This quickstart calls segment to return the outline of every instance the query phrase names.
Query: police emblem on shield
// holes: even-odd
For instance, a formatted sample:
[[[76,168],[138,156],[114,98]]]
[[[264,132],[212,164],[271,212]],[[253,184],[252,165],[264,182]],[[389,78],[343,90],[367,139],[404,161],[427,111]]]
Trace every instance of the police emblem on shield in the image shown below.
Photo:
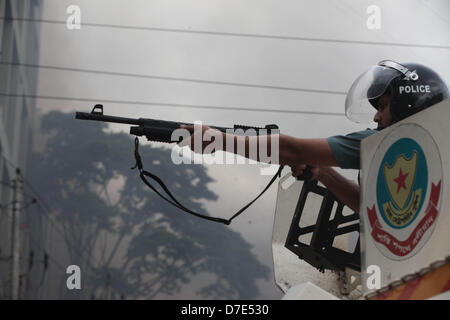
[[[408,202],[412,203],[411,199],[421,199],[421,189],[419,189],[412,191],[412,187],[414,183],[417,169],[417,155],[418,151],[414,149],[413,154],[409,159],[402,154],[397,157],[394,164],[390,167],[386,162],[383,168],[386,185],[393,203],[390,202],[386,203],[385,211],[390,210],[397,216],[404,216],[405,211],[414,213],[417,212],[417,206],[413,208],[407,206]],[[403,223],[404,219],[400,219],[397,223],[400,227]],[[407,207],[412,210],[405,210]]]
[[[437,147],[430,135],[421,127],[414,125],[405,125],[398,128],[394,134],[383,140],[371,165],[369,177],[371,194],[375,196],[375,201],[371,200],[366,210],[371,229],[371,234],[376,245],[385,256],[397,260],[407,258],[419,251],[430,236],[439,212],[442,177],[442,165]]]
[[[423,204],[423,196],[427,189],[428,171],[428,165],[424,154],[420,146],[413,140],[409,138],[402,138],[395,142],[387,151],[380,166],[377,181],[377,197],[381,215],[388,225],[394,228],[403,228],[407,226],[415,219],[420,208]]]

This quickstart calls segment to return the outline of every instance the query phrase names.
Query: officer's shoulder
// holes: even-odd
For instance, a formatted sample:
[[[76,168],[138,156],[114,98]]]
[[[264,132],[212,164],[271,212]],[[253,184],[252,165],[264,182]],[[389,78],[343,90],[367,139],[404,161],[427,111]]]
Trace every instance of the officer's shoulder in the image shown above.
[[[378,132],[380,132],[376,129],[366,128],[366,129],[354,132],[347,134],[347,136],[352,137],[364,137],[369,136]]]

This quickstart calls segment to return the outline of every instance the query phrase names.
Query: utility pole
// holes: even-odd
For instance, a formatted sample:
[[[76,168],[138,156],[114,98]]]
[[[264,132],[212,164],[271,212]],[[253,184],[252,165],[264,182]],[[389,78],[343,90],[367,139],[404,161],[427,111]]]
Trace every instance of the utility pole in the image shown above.
[[[11,242],[11,300],[17,300],[19,296],[19,284],[20,262],[20,211],[19,200],[21,184],[20,175],[20,169],[16,168],[16,177],[12,181],[13,199],[12,203]]]
[[[109,272],[106,277],[106,300],[111,300],[111,295],[110,297],[111,289],[110,291],[111,285],[111,277]]]

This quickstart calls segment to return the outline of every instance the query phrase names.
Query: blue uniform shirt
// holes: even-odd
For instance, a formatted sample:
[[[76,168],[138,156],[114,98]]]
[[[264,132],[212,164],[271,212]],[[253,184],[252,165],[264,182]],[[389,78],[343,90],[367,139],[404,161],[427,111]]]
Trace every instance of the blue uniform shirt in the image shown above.
[[[340,167],[344,169],[360,169],[360,148],[361,140],[373,134],[378,132],[378,130],[370,129],[365,130],[351,133],[346,135],[342,135],[334,136],[327,138],[328,143],[337,162]]]

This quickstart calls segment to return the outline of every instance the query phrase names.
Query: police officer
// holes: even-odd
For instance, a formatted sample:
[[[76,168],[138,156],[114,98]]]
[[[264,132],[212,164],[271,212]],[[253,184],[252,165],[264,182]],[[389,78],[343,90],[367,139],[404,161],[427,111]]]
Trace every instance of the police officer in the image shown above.
[[[376,111],[372,120],[378,124],[377,129],[369,129],[344,136],[336,136],[326,139],[338,166],[342,168],[360,169],[360,144],[362,139],[383,129],[390,125],[427,108],[441,101],[449,98],[449,88],[443,79],[433,70],[423,65],[410,63],[406,64],[400,64],[393,61],[383,60],[358,77],[352,85],[346,97],[346,116],[351,120],[357,122],[363,122],[371,118],[371,111]],[[311,170],[313,178],[319,180],[343,202],[355,211],[359,212],[359,185],[345,178],[330,167],[324,167],[317,163]],[[306,168],[306,164],[298,164],[291,167],[293,176],[300,176]]]
[[[449,98],[449,88],[443,79],[433,70],[423,65],[412,63],[401,64],[388,60],[383,60],[359,76],[352,85],[347,95],[345,105],[346,115],[350,120],[361,123],[372,119],[378,124],[377,129],[369,129],[348,134],[319,139],[303,139],[279,134],[279,164],[291,166],[293,176],[300,176],[307,166],[311,167],[312,177],[320,181],[345,204],[355,211],[359,211],[359,185],[347,179],[330,167],[339,167],[345,169],[360,169],[360,146],[361,140],[409,116],[427,108],[441,101]],[[251,139],[258,139],[258,137],[233,136],[235,147],[238,143],[245,143],[246,147],[244,156],[249,158],[249,144]],[[227,134],[221,133],[226,151]],[[267,136],[268,150],[270,150],[271,137]],[[211,128],[203,125],[202,134]],[[194,127],[184,127],[192,132]],[[194,151],[192,138],[190,148]],[[210,143],[205,141],[203,148]],[[233,153],[238,153],[236,147]]]

